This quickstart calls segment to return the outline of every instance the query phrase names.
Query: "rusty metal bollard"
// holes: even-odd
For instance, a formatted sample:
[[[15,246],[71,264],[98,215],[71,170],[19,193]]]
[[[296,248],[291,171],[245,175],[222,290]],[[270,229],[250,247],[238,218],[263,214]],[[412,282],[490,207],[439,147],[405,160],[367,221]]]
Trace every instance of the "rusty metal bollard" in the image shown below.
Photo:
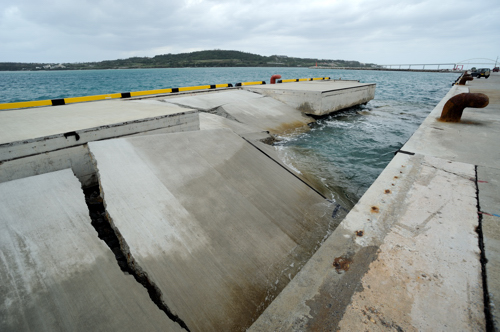
[[[281,75],[275,74],[276,75],[272,75],[270,80],[270,84],[274,84],[276,83],[276,79],[280,79],[281,77]]]
[[[447,122],[459,122],[461,118],[464,108],[468,107],[477,108],[482,108],[486,107],[489,103],[489,97],[482,93],[461,93],[449,99],[445,104],[442,111],[441,116],[439,120]]]
[[[458,84],[459,85],[465,85],[466,83],[466,81],[472,81],[473,79],[472,75],[468,74],[466,74],[462,76]]]

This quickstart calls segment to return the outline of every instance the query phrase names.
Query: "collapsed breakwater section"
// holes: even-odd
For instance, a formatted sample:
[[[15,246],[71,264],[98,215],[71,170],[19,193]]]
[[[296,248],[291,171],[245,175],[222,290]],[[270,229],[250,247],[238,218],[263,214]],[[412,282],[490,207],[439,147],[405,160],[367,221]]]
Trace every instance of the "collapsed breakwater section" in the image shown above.
[[[277,135],[303,128],[313,121],[306,112],[332,112],[340,109],[334,81],[288,83],[305,98],[299,105],[308,105],[308,110],[299,111],[295,99],[288,103],[245,86],[214,91],[202,91],[76,104],[2,112],[0,118],[6,129],[0,136],[0,190],[2,194],[1,241],[2,304],[0,330],[67,330],[70,326],[79,330],[137,330],[145,327],[149,330],[188,331],[244,330],[250,326],[302,268],[343,219],[346,211],[333,201],[326,198],[321,188],[291,169],[279,159],[273,147],[267,144]],[[98,218],[105,218],[116,236],[110,245],[100,240],[91,220],[82,190],[99,184],[99,194],[87,198],[103,202]],[[352,82],[352,101],[341,105],[364,103],[373,98],[374,85]],[[338,88],[345,99],[349,92],[344,81]],[[366,97],[358,96],[364,86]]]

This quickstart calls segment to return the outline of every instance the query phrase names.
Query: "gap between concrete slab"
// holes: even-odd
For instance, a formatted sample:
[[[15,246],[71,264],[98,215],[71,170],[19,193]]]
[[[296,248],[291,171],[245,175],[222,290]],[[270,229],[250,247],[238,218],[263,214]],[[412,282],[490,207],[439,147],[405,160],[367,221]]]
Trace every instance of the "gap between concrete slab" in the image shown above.
[[[243,137],[242,138],[252,146],[262,153],[267,157],[273,161],[277,164],[295,177],[311,189],[318,194],[323,198],[331,202],[333,201],[327,199],[326,196],[325,196],[313,187],[307,183],[295,174],[275,160],[262,150],[254,144],[249,140]]]
[[[161,299],[162,295],[158,287],[148,278],[147,274],[139,267],[134,259],[129,253],[128,246],[123,238],[118,231],[111,225],[110,218],[105,209],[104,201],[101,194],[99,185],[83,189],[85,196],[86,203],[88,207],[92,226],[96,229],[99,238],[105,242],[114,254],[118,264],[123,272],[132,275],[138,283],[142,284],[146,289],[151,299],[157,306],[161,310],[173,321],[178,324],[184,329],[189,332],[190,331],[185,322],[172,312]]]
[[[484,304],[484,310],[486,325],[486,332],[494,332],[495,328],[492,314],[491,309],[491,305],[488,287],[486,266],[487,262],[485,251],[483,232],[482,226],[483,222],[483,218],[480,212],[481,210],[479,198],[478,171],[478,167],[479,166],[475,165],[475,174],[476,196],[477,201],[478,221],[478,226],[476,231],[478,235],[479,246],[480,252],[480,258],[482,277],[483,290]]]

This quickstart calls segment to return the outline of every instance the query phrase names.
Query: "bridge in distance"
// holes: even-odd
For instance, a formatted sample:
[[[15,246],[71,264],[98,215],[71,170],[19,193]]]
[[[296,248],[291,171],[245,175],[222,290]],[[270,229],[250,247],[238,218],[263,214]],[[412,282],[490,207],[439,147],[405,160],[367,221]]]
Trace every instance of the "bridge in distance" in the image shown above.
[[[496,60],[485,58],[474,58],[452,63],[446,63],[424,64],[387,64],[381,65],[384,69],[407,70],[459,70],[467,70],[473,67],[487,67],[492,68],[497,66],[498,60],[498,56]]]

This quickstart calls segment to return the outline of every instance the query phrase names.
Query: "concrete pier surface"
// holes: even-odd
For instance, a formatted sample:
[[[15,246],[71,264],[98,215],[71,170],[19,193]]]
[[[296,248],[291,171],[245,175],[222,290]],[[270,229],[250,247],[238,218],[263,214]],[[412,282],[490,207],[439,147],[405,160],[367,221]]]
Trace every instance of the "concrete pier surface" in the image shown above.
[[[356,331],[493,331],[499,328],[500,289],[499,285],[500,219],[498,212],[500,192],[500,150],[498,146],[500,135],[500,75],[491,75],[489,79],[475,79],[464,86],[454,86],[447,95],[437,106],[329,238],[252,326],[248,331],[308,331],[327,330]],[[466,108],[459,123],[447,123],[438,121],[445,102],[456,94],[469,91],[486,93],[491,101],[485,109]]]
[[[89,186],[96,182],[86,143],[92,141],[137,134],[165,133],[192,130],[199,130],[199,123],[198,112],[169,104],[157,105],[135,103],[123,100],[111,100],[105,101],[18,110],[0,111],[0,118],[1,127],[0,134],[0,183],[35,175],[71,168],[84,186]]]
[[[277,136],[307,129],[312,119],[293,107],[271,97],[238,88],[170,94],[166,96],[113,100],[0,112],[0,228],[0,331],[128,330],[205,331],[234,331],[248,328],[304,265],[345,216],[345,211],[322,195],[320,189],[309,184],[282,163],[269,143]],[[98,219],[86,205],[82,187],[97,191],[94,199],[103,203],[103,211]],[[115,243],[98,239],[96,222],[117,238]]]

